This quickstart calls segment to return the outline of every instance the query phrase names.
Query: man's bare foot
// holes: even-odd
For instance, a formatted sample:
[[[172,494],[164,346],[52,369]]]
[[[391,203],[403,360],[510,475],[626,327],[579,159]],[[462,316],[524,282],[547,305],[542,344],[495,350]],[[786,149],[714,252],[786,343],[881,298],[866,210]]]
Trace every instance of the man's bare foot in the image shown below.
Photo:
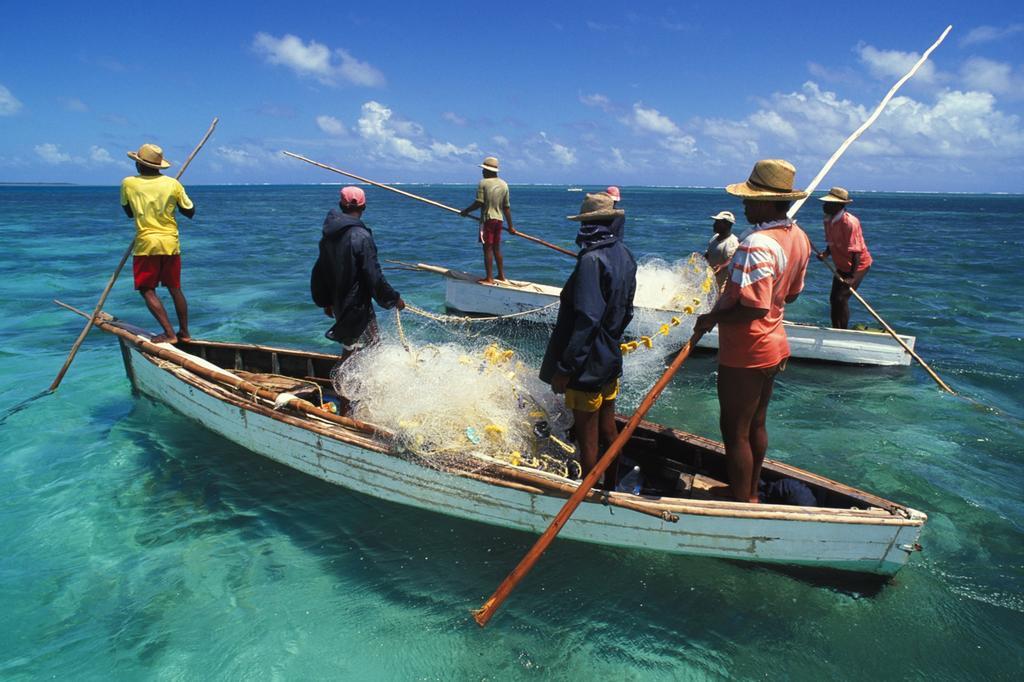
[[[494,283],[494,279],[492,278],[481,278],[477,280],[477,282],[483,284],[492,284]]]
[[[192,340],[191,334],[184,330],[179,330],[177,333],[177,340],[181,342],[191,342]]]
[[[172,334],[170,335],[163,333],[155,336],[151,338],[151,342],[157,344],[161,343],[165,343],[176,344],[178,341],[178,337]]]

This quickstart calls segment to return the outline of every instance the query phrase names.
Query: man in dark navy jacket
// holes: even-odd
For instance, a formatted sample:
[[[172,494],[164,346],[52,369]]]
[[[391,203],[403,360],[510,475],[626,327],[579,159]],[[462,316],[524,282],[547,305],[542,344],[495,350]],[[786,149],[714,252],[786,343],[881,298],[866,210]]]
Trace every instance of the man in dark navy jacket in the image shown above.
[[[325,218],[318,258],[311,273],[311,292],[314,303],[324,309],[326,316],[335,318],[335,323],[326,333],[327,337],[342,344],[344,349],[343,358],[378,340],[377,324],[371,298],[384,308],[404,309],[405,303],[383,276],[371,230],[360,220],[366,208],[365,193],[359,187],[350,186],[342,189],[338,209],[332,209]]]
[[[615,208],[611,197],[604,192],[586,195],[579,214],[568,218],[582,222],[576,240],[581,248],[575,268],[561,291],[558,319],[550,338],[540,372],[541,380],[549,383],[555,393],[564,393],[567,407],[573,410],[576,436],[584,476],[597,464],[599,438],[610,444],[618,435],[614,409],[623,363],[621,347],[623,334],[633,315],[633,302],[636,286],[636,263],[630,251],[609,229],[616,218],[623,215],[623,211]],[[610,489],[614,484],[614,475],[606,475],[605,486]]]

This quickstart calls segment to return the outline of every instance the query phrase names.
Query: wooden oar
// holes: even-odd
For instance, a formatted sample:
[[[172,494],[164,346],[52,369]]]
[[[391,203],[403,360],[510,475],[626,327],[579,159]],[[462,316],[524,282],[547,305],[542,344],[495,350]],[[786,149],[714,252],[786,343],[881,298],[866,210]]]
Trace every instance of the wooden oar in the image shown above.
[[[456,214],[463,215],[460,210],[433,200],[401,190],[392,186],[380,183],[341,169],[321,163],[290,151],[282,151],[286,155],[332,172],[337,173],[380,188],[397,193],[412,199],[417,200]],[[515,235],[575,258],[577,257],[577,253],[520,231],[516,229]],[[479,216],[465,215],[464,217],[479,221]]]
[[[522,578],[528,573],[560,531],[577,507],[581,504],[604,473],[615,460],[636,429],[640,422],[689,355],[701,337],[702,333],[695,333],[678,353],[669,367],[646,395],[623,429],[594,467],[582,481],[543,534],[480,609],[473,612],[474,619],[481,627],[486,625],[496,611]]]
[[[79,348],[93,326],[95,317],[101,311],[106,300],[127,260],[133,251],[134,243],[134,238],[129,245],[103,291],[93,312],[93,316],[89,318],[85,326],[74,343],[65,362],[49,387],[47,393],[55,391],[58,387],[71,364]],[[220,118],[215,117],[203,137],[189,155],[175,176],[176,180],[181,177],[195,156],[212,134]]]
[[[624,429],[580,485],[578,490],[566,503],[545,532],[481,608],[473,612],[474,618],[481,627],[485,626],[499,607],[515,587],[529,571],[554,539],[590,489],[615,459],[639,422],[653,404],[663,389],[682,365],[702,335],[695,333],[646,396]],[[857,132],[841,146],[807,188],[808,194],[813,190],[850,144],[880,114],[880,107]],[[907,80],[950,31],[951,25],[907,75],[897,83],[897,87]],[[793,217],[805,201],[800,201],[791,208],[788,216]],[[882,108],[895,91],[895,87],[882,102]]]

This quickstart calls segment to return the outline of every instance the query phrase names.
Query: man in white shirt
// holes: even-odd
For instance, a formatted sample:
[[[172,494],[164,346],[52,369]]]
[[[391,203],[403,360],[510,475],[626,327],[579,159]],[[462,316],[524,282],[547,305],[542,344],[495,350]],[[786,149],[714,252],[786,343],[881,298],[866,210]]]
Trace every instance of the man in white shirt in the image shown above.
[[[713,226],[714,234],[710,240],[705,256],[708,264],[715,272],[718,290],[722,291],[729,278],[729,266],[733,256],[739,245],[738,238],[731,232],[736,219],[730,211],[722,211],[711,217],[714,221]]]

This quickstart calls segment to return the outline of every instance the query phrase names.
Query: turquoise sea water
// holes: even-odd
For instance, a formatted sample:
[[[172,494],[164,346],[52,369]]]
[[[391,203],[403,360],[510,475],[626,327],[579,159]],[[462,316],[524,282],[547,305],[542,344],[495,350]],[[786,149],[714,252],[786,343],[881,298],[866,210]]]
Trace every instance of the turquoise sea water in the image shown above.
[[[954,388],[989,408],[941,393],[920,368],[876,369],[793,364],[779,380],[769,416],[772,456],[928,512],[919,553],[892,583],[875,592],[823,586],[766,569],[707,560],[557,542],[485,631],[469,616],[532,544],[534,536],[405,508],[332,486],[264,460],[189,422],[165,406],[131,395],[114,339],[94,331],[58,392],[7,415],[0,427],[0,677],[73,679],[582,679],[605,675],[615,679],[1020,679],[1024,674],[1024,317],[1020,279],[1024,196],[863,194],[855,204],[876,261],[861,293],[899,331],[917,336],[917,349]],[[199,216],[183,223],[184,288],[191,304],[193,333],[199,337],[326,349],[324,316],[308,301],[308,276],[323,215],[336,199],[336,186],[209,187],[189,187]],[[113,187],[0,188],[0,410],[48,387],[83,322],[49,303],[55,297],[90,310],[132,234]],[[628,243],[638,256],[682,257],[706,245],[711,213],[740,206],[720,190],[624,188]],[[473,223],[394,195],[371,189],[369,214],[382,257],[480,269]],[[693,357],[649,416],[654,420],[718,439],[713,358]],[[557,187],[513,187],[514,213],[522,230],[569,247],[574,231],[563,216],[575,212],[582,195]],[[570,259],[506,235],[507,273],[513,278],[560,284],[569,271]],[[826,323],[829,277],[823,265],[811,263],[806,293],[787,312],[792,320]],[[440,310],[444,292],[438,277],[389,270],[392,283],[414,304]],[[118,317],[153,327],[127,273],[106,305]],[[419,186],[412,190],[458,207],[471,202],[470,186]],[[821,247],[820,207],[810,201],[800,221]],[[871,322],[852,302],[854,322]]]

